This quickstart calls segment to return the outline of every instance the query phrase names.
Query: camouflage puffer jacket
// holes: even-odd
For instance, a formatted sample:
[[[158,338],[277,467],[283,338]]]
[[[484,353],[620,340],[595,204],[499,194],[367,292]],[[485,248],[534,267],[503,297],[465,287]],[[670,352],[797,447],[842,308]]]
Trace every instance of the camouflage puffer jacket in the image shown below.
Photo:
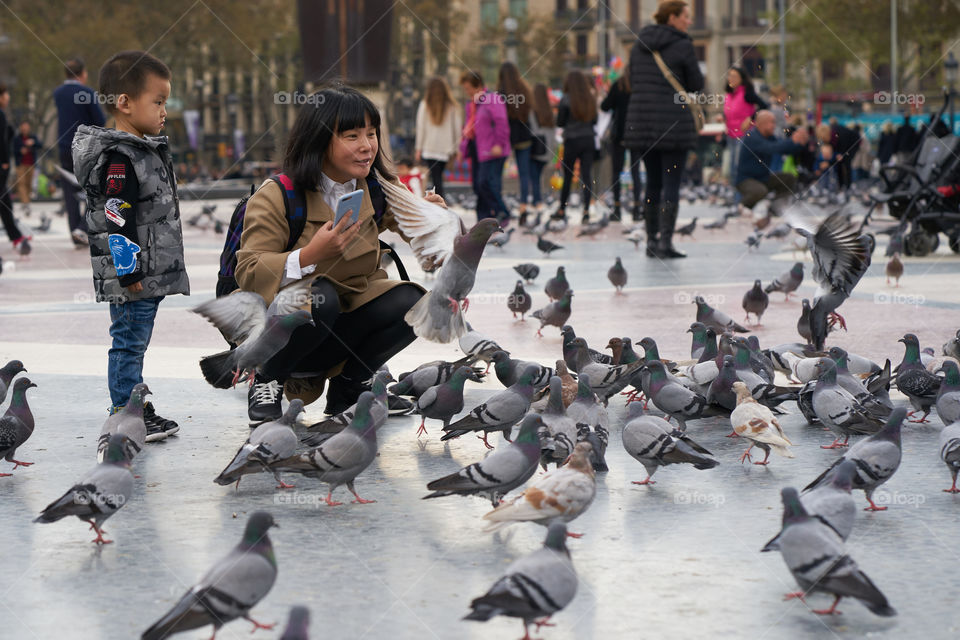
[[[183,241],[176,182],[166,136],[140,138],[125,132],[95,126],[81,125],[71,143],[76,176],[87,197],[86,221],[88,230],[96,300],[118,303],[181,293],[189,296],[189,283],[184,261]],[[114,150],[130,158],[139,184],[137,227],[144,275],[142,292],[132,293],[120,285],[108,243],[107,222],[104,210],[107,198],[102,189],[109,156]]]

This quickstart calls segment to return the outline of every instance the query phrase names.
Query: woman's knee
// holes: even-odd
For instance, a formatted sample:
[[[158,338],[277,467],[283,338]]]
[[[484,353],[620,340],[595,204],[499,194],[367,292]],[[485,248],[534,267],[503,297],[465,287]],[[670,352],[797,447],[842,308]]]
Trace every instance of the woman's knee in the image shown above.
[[[325,278],[318,278],[311,287],[311,310],[314,322],[318,326],[331,326],[340,314],[341,310],[338,295],[334,286],[330,281]]]

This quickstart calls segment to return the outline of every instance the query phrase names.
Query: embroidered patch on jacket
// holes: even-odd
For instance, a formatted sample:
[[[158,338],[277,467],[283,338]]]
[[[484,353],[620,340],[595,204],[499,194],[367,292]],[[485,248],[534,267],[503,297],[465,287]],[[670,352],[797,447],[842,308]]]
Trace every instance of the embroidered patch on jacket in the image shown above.
[[[125,201],[119,198],[111,198],[106,201],[105,208],[105,213],[107,220],[121,227],[125,224],[125,218],[123,214],[123,210],[131,208],[131,205]]]
[[[122,163],[118,164],[111,164],[108,166],[106,191],[107,195],[114,195],[121,192],[123,188],[125,180],[125,165]]]
[[[112,234],[108,236],[108,242],[111,252],[116,270],[118,276],[123,276],[131,273],[135,271],[137,263],[137,254],[141,251],[140,246],[130,240],[126,237],[120,234]]]

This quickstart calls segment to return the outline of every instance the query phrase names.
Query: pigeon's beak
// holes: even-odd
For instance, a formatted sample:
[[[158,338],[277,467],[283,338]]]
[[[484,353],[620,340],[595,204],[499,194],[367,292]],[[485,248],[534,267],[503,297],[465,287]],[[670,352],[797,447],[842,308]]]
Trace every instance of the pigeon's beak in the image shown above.
[[[898,342],[902,343],[906,343],[906,340],[903,338],[899,339],[898,338]]]
[[[36,384],[32,382],[27,385],[27,388],[35,387],[39,386]]]

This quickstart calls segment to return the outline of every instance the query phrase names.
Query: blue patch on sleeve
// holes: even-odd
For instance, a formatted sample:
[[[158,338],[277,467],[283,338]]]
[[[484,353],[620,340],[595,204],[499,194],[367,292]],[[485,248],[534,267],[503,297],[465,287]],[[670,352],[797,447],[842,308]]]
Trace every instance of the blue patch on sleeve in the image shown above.
[[[131,273],[136,269],[137,261],[137,254],[141,252],[140,246],[130,240],[121,234],[111,234],[108,238],[108,242],[118,276],[123,276]]]

